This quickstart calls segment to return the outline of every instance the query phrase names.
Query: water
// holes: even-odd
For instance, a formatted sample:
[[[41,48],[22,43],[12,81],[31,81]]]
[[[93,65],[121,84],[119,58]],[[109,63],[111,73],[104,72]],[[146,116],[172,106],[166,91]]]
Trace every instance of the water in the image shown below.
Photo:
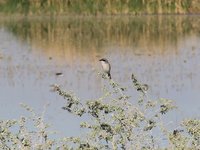
[[[130,87],[131,83],[130,77],[133,72],[141,82],[146,83],[150,86],[149,94],[152,99],[162,97],[175,100],[175,104],[179,107],[179,110],[171,115],[168,119],[173,121],[172,127],[176,127],[183,118],[195,117],[200,118],[200,96],[199,92],[200,88],[200,16],[142,16],[140,17],[132,17],[78,18],[57,17],[57,18],[40,17],[23,19],[21,18],[0,18],[0,89],[1,93],[0,102],[0,119],[9,119],[18,118],[22,115],[27,115],[27,112],[18,105],[22,103],[28,104],[38,112],[42,112],[45,105],[49,104],[45,117],[46,121],[51,124],[54,130],[58,130],[60,135],[77,135],[80,133],[79,126],[80,118],[76,118],[60,108],[64,105],[64,100],[55,93],[50,92],[50,85],[56,83],[60,85],[68,91],[73,91],[82,100],[94,99],[99,97],[102,93],[102,87],[104,82],[98,74],[101,70],[99,58],[105,57],[109,60],[112,66],[111,74],[116,81],[125,86]],[[56,76],[56,73],[63,73],[63,76]]]

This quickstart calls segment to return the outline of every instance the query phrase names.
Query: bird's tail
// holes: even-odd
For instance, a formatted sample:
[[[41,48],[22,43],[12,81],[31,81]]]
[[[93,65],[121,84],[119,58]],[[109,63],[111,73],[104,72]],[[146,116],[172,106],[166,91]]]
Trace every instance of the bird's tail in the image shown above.
[[[111,79],[111,74],[109,72],[108,75],[109,79]]]

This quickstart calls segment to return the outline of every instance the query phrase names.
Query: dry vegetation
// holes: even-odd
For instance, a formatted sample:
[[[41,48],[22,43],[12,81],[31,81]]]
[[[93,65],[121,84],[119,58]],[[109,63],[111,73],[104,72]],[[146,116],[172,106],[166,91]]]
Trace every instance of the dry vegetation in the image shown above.
[[[110,0],[64,0],[60,1],[54,0],[14,0],[16,1],[10,0],[1,0],[0,5],[1,11],[5,12],[25,14],[29,14],[30,15],[35,14],[39,15],[40,14],[60,14],[71,15],[75,14],[80,15],[98,15],[102,14],[106,15],[127,14],[135,14],[133,15],[142,14],[179,14],[196,13],[200,13],[200,5],[198,0],[114,0],[116,1]]]

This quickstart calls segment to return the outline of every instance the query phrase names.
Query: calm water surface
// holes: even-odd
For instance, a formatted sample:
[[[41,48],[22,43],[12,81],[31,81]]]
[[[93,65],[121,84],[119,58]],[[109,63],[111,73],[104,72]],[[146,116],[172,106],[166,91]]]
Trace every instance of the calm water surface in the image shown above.
[[[60,131],[60,135],[70,135],[79,134],[80,130],[78,130],[80,118],[76,118],[60,108],[64,105],[64,100],[55,93],[50,92],[50,85],[55,83],[59,84],[68,91],[73,91],[80,99],[85,100],[97,98],[102,94],[102,87],[105,81],[97,74],[101,69],[98,59],[104,56],[110,60],[112,67],[112,75],[115,80],[124,86],[131,87],[130,75],[134,73],[142,83],[147,83],[150,87],[149,94],[152,99],[162,97],[172,99],[179,108],[177,112],[169,115],[168,119],[173,121],[171,127],[176,127],[182,118],[195,117],[200,118],[200,20],[200,16],[143,16],[141,17],[134,17],[90,18],[67,18],[63,17],[53,18],[40,18],[28,19],[0,18],[0,89],[1,93],[0,102],[0,119],[12,119],[27,114],[19,105],[21,102],[29,105],[39,112],[42,112],[46,104],[50,104],[47,108],[45,120],[51,124],[53,129]],[[64,76],[55,76],[57,72],[62,72]]]

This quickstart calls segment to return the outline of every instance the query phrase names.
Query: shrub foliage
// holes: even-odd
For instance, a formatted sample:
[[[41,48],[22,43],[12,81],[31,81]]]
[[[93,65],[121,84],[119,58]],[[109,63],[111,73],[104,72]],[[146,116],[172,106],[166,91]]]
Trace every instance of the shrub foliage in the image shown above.
[[[31,113],[30,117],[22,117],[17,120],[0,120],[0,149],[73,149],[88,150],[111,149],[115,150],[120,149],[124,150],[129,149],[143,150],[156,149],[200,149],[200,120],[196,119],[187,119],[182,122],[180,129],[167,129],[162,122],[162,120],[168,112],[176,108],[173,104],[172,100],[161,98],[158,100],[150,100],[148,96],[148,86],[139,82],[133,74],[131,78],[134,90],[138,91],[138,98],[137,102],[133,100],[133,98],[126,93],[127,89],[121,86],[113,80],[109,80],[106,76],[102,76],[108,84],[103,88],[104,94],[100,98],[83,102],[74,94],[63,90],[59,85],[52,85],[54,91],[64,98],[65,105],[61,108],[65,111],[74,114],[74,117],[83,117],[85,114],[88,118],[87,122],[81,122],[80,126],[85,134],[79,137],[67,137],[59,139],[53,139],[49,137],[54,132],[49,131],[49,127],[44,121],[44,112],[40,115],[35,113],[29,106],[23,104],[22,106]],[[164,147],[162,143],[168,143]]]

